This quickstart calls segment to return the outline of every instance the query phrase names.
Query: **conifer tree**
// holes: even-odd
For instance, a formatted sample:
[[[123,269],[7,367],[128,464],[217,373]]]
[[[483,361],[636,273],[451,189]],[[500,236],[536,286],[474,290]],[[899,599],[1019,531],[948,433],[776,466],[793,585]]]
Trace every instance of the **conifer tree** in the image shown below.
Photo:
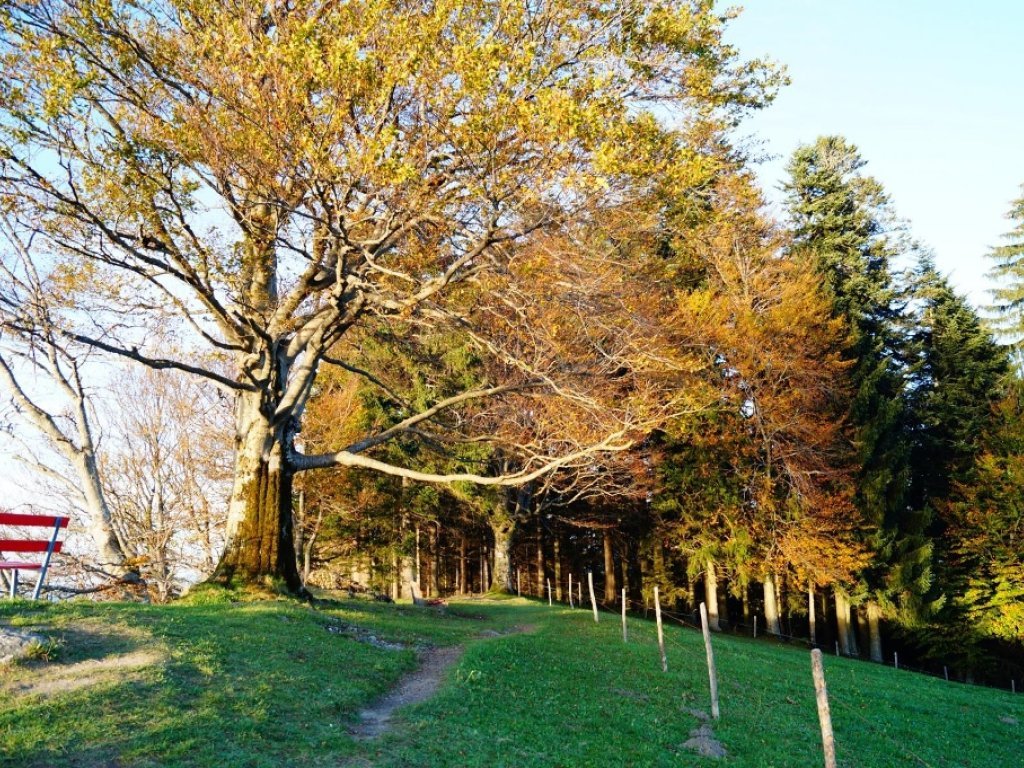
[[[979,451],[984,437],[993,427],[993,405],[1001,398],[1007,367],[1006,355],[983,325],[977,313],[937,270],[931,260],[925,256],[920,262],[912,278],[912,288],[917,314],[911,346],[913,364],[910,370],[912,381],[910,402],[913,415],[912,464],[913,468],[912,505],[923,508],[948,497],[954,484],[963,480]]]
[[[983,446],[965,479],[954,487],[953,497],[944,510],[947,527],[945,538],[953,597],[950,603],[944,635],[954,640],[953,646],[972,667],[977,663],[980,650],[998,650],[1002,644],[1008,645],[1012,658],[1021,659],[1020,650],[1024,642],[1024,382],[1014,378],[1008,385],[1008,392],[995,409],[994,428],[984,436]]]
[[[1017,513],[1013,500],[1017,466],[1011,454],[1020,440],[1011,434],[1020,421],[1007,394],[1009,364],[1005,349],[997,344],[976,313],[926,257],[914,272],[912,288],[917,315],[911,344],[912,366],[911,408],[913,416],[911,504],[918,509],[934,511],[929,533],[935,544],[936,587],[931,598],[940,607],[923,640],[929,653],[972,671],[982,671],[993,638],[1009,639],[1020,630],[1012,615],[1012,595],[1019,594],[1024,582],[1019,569],[1021,547],[1013,532]]]
[[[988,256],[994,263],[987,275],[996,285],[991,291],[993,302],[987,309],[991,314],[990,324],[994,331],[1003,337],[1011,348],[1017,367],[1024,370],[1024,195],[1012,202],[1008,217],[1015,224],[1014,228],[1003,236],[1005,243],[990,250]]]
[[[871,657],[881,660],[881,649],[877,618],[885,608],[892,616],[910,607],[907,597],[928,580],[926,550],[915,539],[921,525],[907,515],[908,447],[905,437],[904,381],[899,360],[901,345],[901,310],[889,263],[901,251],[901,234],[892,216],[887,195],[879,182],[861,172],[865,164],[856,147],[841,137],[828,136],[797,150],[788,167],[790,177],[785,186],[793,229],[792,251],[808,253],[832,293],[834,315],[847,320],[852,332],[845,354],[851,362],[850,374],[853,396],[848,415],[858,453],[859,471],[855,479],[855,503],[869,527],[865,542],[876,555],[858,587],[871,629]],[[837,593],[837,610],[845,614],[847,595]],[[839,639],[851,652],[854,644],[851,636]]]

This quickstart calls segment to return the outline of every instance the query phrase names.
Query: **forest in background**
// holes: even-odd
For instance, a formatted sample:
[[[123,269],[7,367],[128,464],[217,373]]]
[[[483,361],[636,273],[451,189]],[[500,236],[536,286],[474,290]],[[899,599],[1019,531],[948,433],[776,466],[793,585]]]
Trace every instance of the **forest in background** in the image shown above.
[[[0,289],[0,379],[10,400],[7,434],[48,491],[81,521],[80,580],[144,581],[155,599],[168,599],[196,580],[347,587],[357,570],[361,587],[403,598],[414,581],[426,596],[495,589],[564,595],[570,578],[592,572],[606,599],[647,600],[655,584],[679,611],[706,600],[720,629],[749,625],[756,614],[768,633],[809,637],[878,660],[891,651],[976,681],[1018,676],[1024,625],[1021,489],[1024,200],[1014,202],[1006,244],[989,254],[997,291],[985,319],[938,272],[848,139],[814,136],[790,158],[784,221],[769,218],[738,130],[746,113],[767,106],[786,78],[771,62],[745,60],[721,38],[730,18],[711,3],[315,2],[39,2],[9,2],[1,21],[0,158],[4,284]]]

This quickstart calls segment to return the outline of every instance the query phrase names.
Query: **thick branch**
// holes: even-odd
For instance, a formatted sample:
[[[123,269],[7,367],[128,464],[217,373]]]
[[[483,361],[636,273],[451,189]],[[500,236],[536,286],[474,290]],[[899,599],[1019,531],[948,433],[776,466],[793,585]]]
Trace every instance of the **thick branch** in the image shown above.
[[[504,475],[490,476],[468,473],[435,474],[400,467],[347,451],[311,456],[297,455],[292,457],[292,464],[297,471],[341,466],[368,469],[389,475],[427,483],[444,484],[459,482],[470,482],[478,485],[493,486],[516,486],[529,482],[574,462],[599,453],[618,452],[630,449],[635,443],[622,432],[616,432],[598,443],[567,455],[552,459],[538,468]]]

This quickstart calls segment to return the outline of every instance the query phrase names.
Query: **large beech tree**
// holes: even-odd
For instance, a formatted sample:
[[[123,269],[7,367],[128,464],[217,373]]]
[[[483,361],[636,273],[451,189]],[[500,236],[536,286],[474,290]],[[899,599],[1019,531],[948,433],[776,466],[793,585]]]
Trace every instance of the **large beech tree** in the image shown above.
[[[586,453],[626,446],[635,422],[625,409],[600,439],[550,455],[530,455],[512,475],[436,474],[375,459],[374,449],[454,407],[528,386],[567,397],[566,367],[501,350],[501,338],[480,343],[507,363],[508,376],[436,401],[389,427],[326,453],[304,456],[298,440],[303,412],[321,364],[349,364],[330,353],[371,319],[477,329],[482,310],[501,297],[505,273],[519,241],[533,232],[642,195],[653,177],[682,189],[698,188],[710,171],[682,137],[690,116],[715,112],[730,115],[763,102],[775,76],[758,63],[742,64],[720,38],[724,22],[708,0],[584,2],[325,0],[198,2],[194,0],[17,0],[5,4],[0,22],[0,188],[4,204],[49,252],[45,268],[68,289],[61,331],[74,341],[153,367],[183,370],[213,380],[236,400],[236,461],[220,579],[278,576],[299,590],[292,533],[292,478],[297,471],[334,466],[362,467],[428,481],[524,482]],[[234,369],[233,376],[147,343],[155,324],[219,352]],[[658,119],[669,116],[684,128],[670,132]],[[584,412],[589,403],[566,397]]]

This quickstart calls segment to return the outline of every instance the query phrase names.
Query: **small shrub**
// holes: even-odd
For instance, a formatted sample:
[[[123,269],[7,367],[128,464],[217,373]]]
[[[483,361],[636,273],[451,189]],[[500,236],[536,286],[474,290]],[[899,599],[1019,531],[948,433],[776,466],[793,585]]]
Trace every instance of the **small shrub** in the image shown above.
[[[24,654],[22,658],[27,661],[32,661],[51,662],[58,659],[63,649],[64,645],[63,640],[55,638],[47,638],[43,640],[33,640],[26,646]]]

